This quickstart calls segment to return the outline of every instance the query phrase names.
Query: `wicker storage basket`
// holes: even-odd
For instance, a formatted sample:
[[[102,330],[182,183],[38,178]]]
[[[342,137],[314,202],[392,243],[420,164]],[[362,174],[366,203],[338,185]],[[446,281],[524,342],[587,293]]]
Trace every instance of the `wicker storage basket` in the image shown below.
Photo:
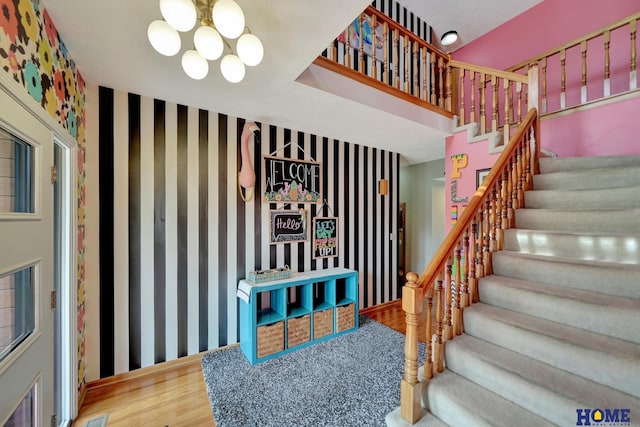
[[[355,326],[355,307],[353,303],[345,306],[337,307],[337,332],[340,332],[351,329]]]
[[[333,309],[327,309],[327,310],[316,312],[314,314],[314,339],[316,339],[329,335],[333,333]]]
[[[273,354],[284,350],[284,320],[270,325],[266,325],[257,327],[257,357],[259,358]]]
[[[308,314],[303,316],[295,318],[288,319],[287,324],[287,347],[291,348],[310,341],[311,332],[310,331],[310,315]]]

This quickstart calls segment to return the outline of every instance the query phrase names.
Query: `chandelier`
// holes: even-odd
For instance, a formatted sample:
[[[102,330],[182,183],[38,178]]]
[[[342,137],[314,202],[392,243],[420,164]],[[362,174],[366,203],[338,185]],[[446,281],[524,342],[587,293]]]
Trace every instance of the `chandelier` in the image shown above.
[[[221,57],[227,47],[228,52],[220,62],[220,71],[226,80],[233,83],[241,82],[245,75],[245,66],[257,66],[262,60],[264,51],[261,41],[246,27],[243,11],[234,0],[159,0],[159,7],[164,20],[156,20],[150,23],[147,33],[150,43],[157,52],[166,56],[175,56],[181,50],[181,38],[179,32],[187,32],[193,29],[199,17],[200,25],[194,33],[193,48],[184,51],[181,62],[183,69],[188,76],[197,80],[205,78],[209,70],[208,60],[214,61]],[[237,39],[235,50],[231,47],[230,41]]]

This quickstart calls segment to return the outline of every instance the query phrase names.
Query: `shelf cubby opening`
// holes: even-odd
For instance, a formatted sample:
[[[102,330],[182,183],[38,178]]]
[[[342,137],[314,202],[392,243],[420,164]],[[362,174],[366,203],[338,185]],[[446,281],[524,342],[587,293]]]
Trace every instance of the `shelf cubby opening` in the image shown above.
[[[353,303],[355,300],[355,287],[352,280],[349,278],[337,278],[335,286],[336,288],[335,292],[336,300],[335,302],[337,306],[347,305]]]
[[[282,300],[284,295],[283,296],[284,289],[276,289],[272,290],[268,290],[256,293],[257,303],[257,325],[267,325],[284,319],[286,314],[284,305]]]
[[[300,286],[294,286],[290,287],[286,290],[287,306],[287,314],[288,318],[301,316],[309,313],[312,311],[313,307],[311,299],[311,286],[307,285]]]
[[[323,282],[319,282],[313,283],[313,307],[314,311],[324,310],[332,307],[331,300],[330,302],[329,295],[330,289],[329,282]]]

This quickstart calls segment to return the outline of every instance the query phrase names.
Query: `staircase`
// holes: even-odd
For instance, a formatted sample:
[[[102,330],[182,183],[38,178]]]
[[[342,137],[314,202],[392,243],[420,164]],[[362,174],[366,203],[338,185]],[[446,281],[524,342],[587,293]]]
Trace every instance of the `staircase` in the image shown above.
[[[540,159],[541,174],[534,177],[534,191],[525,192],[525,208],[516,211],[516,228],[505,231],[504,250],[493,254],[493,274],[479,280],[479,302],[464,309],[463,334],[445,344],[445,371],[422,385],[429,413],[416,424],[428,426],[511,426],[640,425],[640,156],[592,158]],[[407,425],[395,412],[386,417],[389,425]]]

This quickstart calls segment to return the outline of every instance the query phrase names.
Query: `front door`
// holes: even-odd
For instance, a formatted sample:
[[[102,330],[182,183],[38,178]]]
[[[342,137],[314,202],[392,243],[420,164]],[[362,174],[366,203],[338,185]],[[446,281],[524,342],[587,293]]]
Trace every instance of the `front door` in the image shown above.
[[[53,133],[0,87],[0,425],[19,426],[49,426],[53,410],[53,319],[51,307],[51,294],[54,282],[53,259],[53,192],[51,181],[54,142]]]

